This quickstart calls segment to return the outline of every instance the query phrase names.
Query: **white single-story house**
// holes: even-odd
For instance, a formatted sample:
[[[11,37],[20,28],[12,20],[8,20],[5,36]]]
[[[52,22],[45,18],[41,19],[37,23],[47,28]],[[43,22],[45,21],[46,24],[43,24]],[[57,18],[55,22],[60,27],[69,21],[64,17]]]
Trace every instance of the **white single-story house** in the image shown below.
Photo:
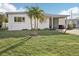
[[[20,30],[27,29],[31,29],[30,19],[27,13],[25,12],[6,12],[8,19],[8,30]],[[49,28],[54,29],[58,29],[59,24],[60,25],[64,25],[64,27],[66,22],[65,21],[69,15],[57,15],[49,14],[45,14],[47,17],[47,19],[41,23],[39,21],[38,24],[38,28],[41,29]],[[34,19],[32,22],[32,23],[34,29]]]

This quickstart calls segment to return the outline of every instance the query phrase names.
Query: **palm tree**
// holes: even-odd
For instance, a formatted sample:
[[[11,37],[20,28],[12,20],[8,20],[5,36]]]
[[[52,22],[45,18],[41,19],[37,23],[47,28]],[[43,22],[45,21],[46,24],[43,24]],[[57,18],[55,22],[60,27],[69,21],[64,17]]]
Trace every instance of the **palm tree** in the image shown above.
[[[33,14],[33,10],[31,8],[27,7],[28,11],[28,13],[26,10],[26,12],[28,15],[30,19],[31,28],[32,30],[32,22]]]
[[[34,19],[34,29],[38,30],[38,21],[40,21],[42,23],[45,19],[44,11],[42,10],[38,7],[31,7],[26,9],[28,9],[28,11],[27,12],[29,17],[30,17],[31,28],[32,30],[32,19]],[[37,34],[36,30],[34,33]]]
[[[0,24],[1,28],[4,24],[5,27],[6,24],[5,23],[7,22],[7,18],[4,14],[0,14]]]
[[[28,9],[28,11],[27,11],[29,18],[30,16],[31,22],[31,28],[32,26],[32,19],[34,19],[34,29],[38,29],[38,21],[40,21],[42,23],[43,22],[45,18],[44,11],[42,10],[38,7],[31,7],[26,9]]]

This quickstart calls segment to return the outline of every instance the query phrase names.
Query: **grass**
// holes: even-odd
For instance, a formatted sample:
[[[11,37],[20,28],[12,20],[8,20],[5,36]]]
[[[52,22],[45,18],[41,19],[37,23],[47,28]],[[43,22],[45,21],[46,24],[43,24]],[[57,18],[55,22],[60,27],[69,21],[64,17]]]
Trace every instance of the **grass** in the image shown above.
[[[75,35],[72,35],[60,33],[52,30],[51,31],[47,30],[39,30],[38,33],[39,35],[38,36],[34,36],[30,39],[28,41],[26,40],[30,37],[29,35],[30,31],[26,30],[22,31],[9,31],[4,30],[0,31],[0,55],[5,56],[79,56],[79,36]]]

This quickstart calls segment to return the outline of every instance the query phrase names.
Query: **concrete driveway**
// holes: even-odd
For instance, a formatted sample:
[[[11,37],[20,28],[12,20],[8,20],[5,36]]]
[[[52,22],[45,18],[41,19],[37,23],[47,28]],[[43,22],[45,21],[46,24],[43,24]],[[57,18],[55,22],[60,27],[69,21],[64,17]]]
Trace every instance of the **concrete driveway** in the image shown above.
[[[79,35],[79,28],[75,28],[77,29],[67,30],[66,33],[72,34]],[[64,32],[66,30],[64,29],[62,30],[57,30],[60,32]]]
[[[79,35],[79,28],[76,29],[70,30],[65,31],[67,32],[66,33],[72,34]]]

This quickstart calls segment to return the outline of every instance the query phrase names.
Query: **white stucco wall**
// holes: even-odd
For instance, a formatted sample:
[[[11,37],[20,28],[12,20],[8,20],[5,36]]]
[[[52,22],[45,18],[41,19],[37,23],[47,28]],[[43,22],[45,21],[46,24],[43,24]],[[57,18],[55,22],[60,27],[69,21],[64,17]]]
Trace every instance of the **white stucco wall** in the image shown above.
[[[8,30],[18,30],[27,29],[31,29],[30,23],[30,19],[26,13],[21,14],[23,13],[19,14],[21,13],[15,13],[17,14],[14,13],[12,14],[8,14]],[[49,28],[49,21],[50,20],[46,19],[47,20],[42,23],[41,24],[39,21],[38,26],[40,29]],[[20,16],[18,17],[22,16],[20,17],[25,17],[25,22],[14,22],[14,17],[18,16],[16,17]],[[32,23],[32,24],[34,28],[34,19]]]
[[[8,30],[19,30],[26,29],[30,29],[30,21],[29,17],[25,14],[8,14]],[[25,22],[14,22],[14,17],[16,17],[17,16],[21,17],[19,16],[24,17],[25,17]]]
[[[49,28],[49,18],[47,18],[47,19],[42,22],[43,23],[39,22],[38,23],[38,28],[42,29],[47,28]]]

